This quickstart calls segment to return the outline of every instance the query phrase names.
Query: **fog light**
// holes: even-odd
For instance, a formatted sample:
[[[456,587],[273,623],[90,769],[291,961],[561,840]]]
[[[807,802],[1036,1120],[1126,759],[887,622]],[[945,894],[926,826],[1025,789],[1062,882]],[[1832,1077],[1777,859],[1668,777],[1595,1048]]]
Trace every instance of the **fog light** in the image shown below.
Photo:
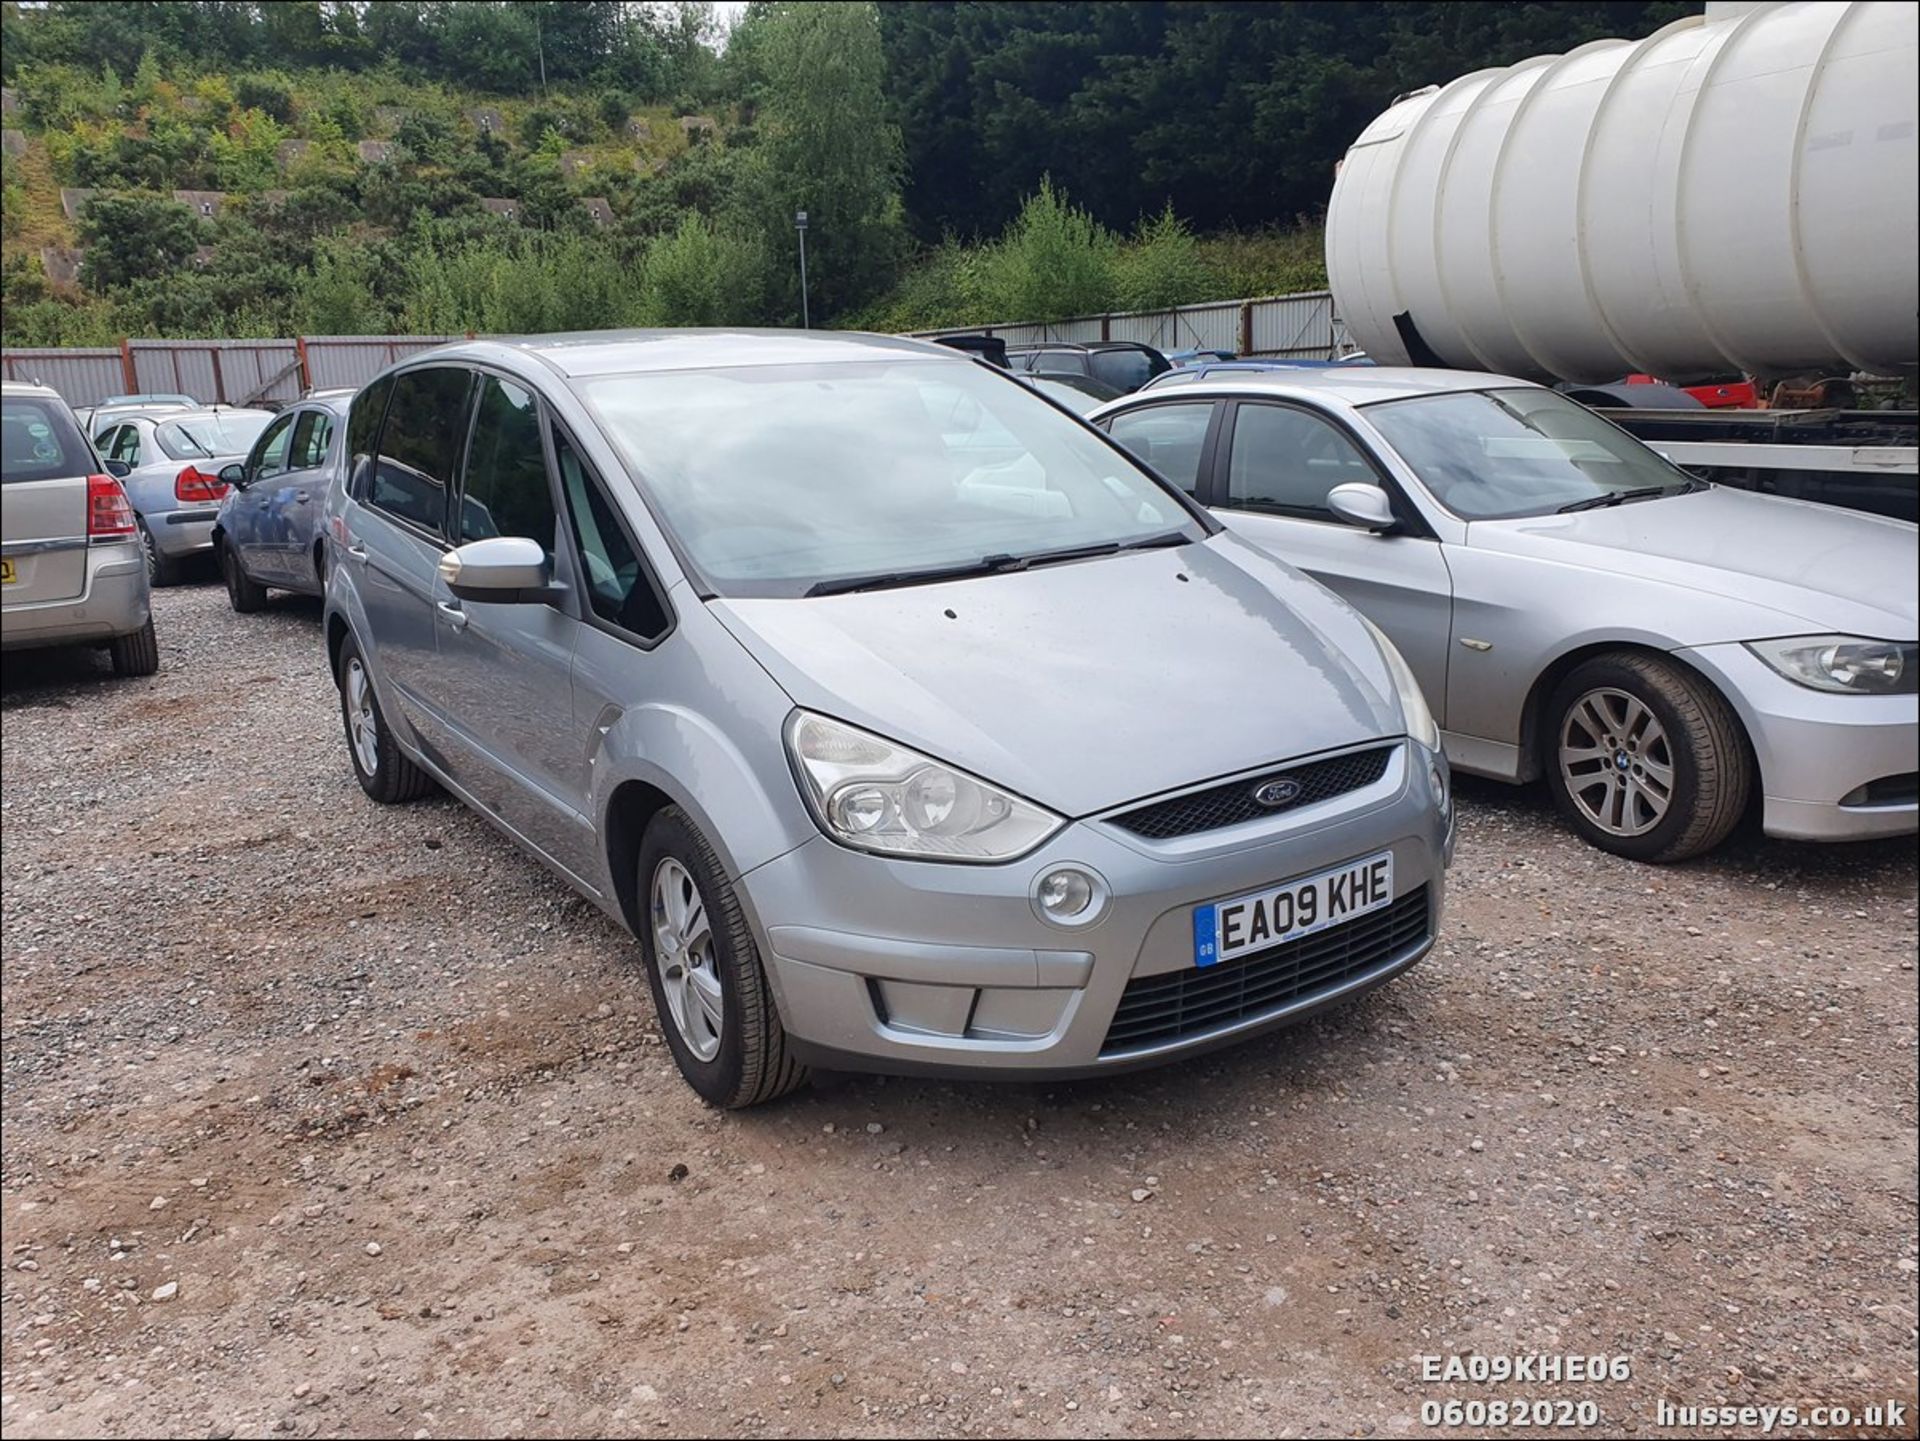
[[[1089,924],[1098,918],[1104,908],[1108,893],[1105,884],[1098,876],[1076,866],[1063,866],[1046,872],[1035,883],[1032,894],[1035,910],[1043,919],[1058,925],[1075,927]]]
[[[1451,795],[1446,778],[1437,763],[1430,763],[1430,782],[1438,801],[1442,819],[1450,825],[1452,817]]]

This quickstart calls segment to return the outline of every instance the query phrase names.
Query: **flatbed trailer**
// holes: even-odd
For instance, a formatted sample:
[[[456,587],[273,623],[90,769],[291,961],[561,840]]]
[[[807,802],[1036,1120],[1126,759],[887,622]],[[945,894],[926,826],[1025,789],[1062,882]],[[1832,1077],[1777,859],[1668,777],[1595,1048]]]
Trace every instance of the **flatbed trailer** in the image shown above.
[[[1920,412],[1909,410],[1821,410],[1651,409],[1639,407],[1604,407],[1599,412],[1690,472],[1718,483],[1920,521]]]

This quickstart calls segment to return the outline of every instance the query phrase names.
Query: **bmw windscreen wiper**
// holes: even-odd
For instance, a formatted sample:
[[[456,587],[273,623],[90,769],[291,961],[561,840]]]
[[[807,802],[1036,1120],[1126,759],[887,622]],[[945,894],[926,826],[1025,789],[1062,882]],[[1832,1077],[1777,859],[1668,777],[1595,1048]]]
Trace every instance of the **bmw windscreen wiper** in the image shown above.
[[[1558,507],[1556,513],[1564,514],[1615,506],[1631,502],[1691,492],[1699,488],[1701,483],[1694,481],[1670,485],[1652,486],[1608,492]]]
[[[808,598],[899,587],[1026,570],[1032,566],[1058,563],[1132,550],[1159,548],[1188,543],[1188,538],[1178,530],[1126,542],[1110,542],[1025,555],[999,553],[955,565],[917,570],[832,578],[813,583],[802,594]]]

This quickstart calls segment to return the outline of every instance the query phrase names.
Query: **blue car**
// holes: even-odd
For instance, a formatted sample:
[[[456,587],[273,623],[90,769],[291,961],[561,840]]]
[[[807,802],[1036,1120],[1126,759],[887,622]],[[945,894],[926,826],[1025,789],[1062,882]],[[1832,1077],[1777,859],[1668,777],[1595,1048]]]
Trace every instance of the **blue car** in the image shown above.
[[[213,546],[233,610],[247,614],[260,609],[270,588],[318,596],[324,593],[326,569],[324,521],[328,485],[341,452],[345,417],[351,391],[310,396],[280,413],[262,432],[243,462],[227,466],[218,477],[229,487],[213,526]]]

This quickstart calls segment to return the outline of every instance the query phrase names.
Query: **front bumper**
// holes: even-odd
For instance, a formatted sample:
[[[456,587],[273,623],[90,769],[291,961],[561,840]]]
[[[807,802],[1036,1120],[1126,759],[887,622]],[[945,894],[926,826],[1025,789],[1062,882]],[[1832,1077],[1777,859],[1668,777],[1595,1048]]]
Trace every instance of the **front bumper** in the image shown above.
[[[1920,802],[1899,778],[1911,778],[1920,764],[1920,695],[1846,695],[1817,691],[1782,678],[1742,644],[1726,644],[1679,650],[1678,657],[1711,678],[1738,713],[1755,752],[1764,798],[1763,828],[1770,837],[1831,842],[1911,833],[1920,830]]]
[[[156,514],[146,519],[157,551],[167,559],[177,559],[210,551],[212,546],[212,532],[219,513],[218,507],[197,507]]]
[[[1033,855],[1003,865],[977,866],[895,860],[862,854],[820,836],[742,876],[740,886],[795,1053],[812,1064],[852,1070],[1043,1079],[1115,1072],[1203,1051],[1288,1022],[1388,980],[1424,956],[1438,927],[1452,830],[1431,781],[1428,752],[1404,740],[1382,779],[1359,791],[1258,821],[1170,841],[1147,841],[1096,818],[1072,823]],[[1397,902],[1424,892],[1424,911],[1343,969],[1322,960],[1314,974],[1334,976],[1326,983],[1239,1011],[1212,1004],[1206,1022],[1110,1046],[1109,1032],[1132,980],[1156,977],[1160,992],[1195,974],[1192,917],[1195,905],[1253,891],[1387,849],[1392,851]],[[1063,863],[1091,870],[1106,882],[1112,898],[1098,920],[1083,928],[1067,929],[1040,919],[1030,899],[1036,878]]]
[[[88,546],[86,583],[79,596],[33,602],[7,602],[0,611],[0,647],[9,650],[76,644],[102,644],[142,629],[150,617],[150,595],[144,559],[136,542]]]

